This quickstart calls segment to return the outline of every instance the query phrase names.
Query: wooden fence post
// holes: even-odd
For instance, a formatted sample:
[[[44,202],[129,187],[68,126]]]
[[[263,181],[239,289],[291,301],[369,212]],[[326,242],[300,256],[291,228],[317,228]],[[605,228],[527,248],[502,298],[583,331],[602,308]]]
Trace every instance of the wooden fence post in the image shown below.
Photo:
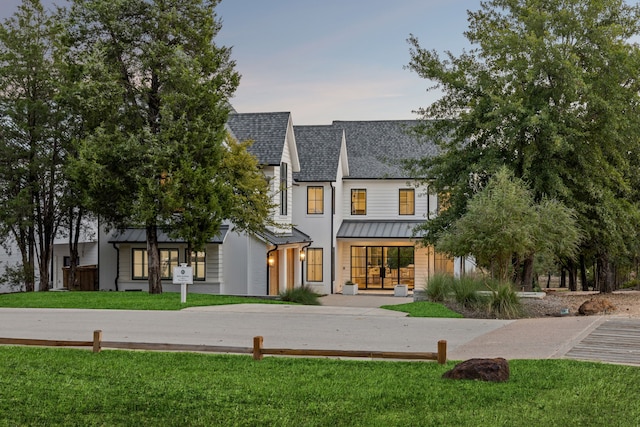
[[[445,340],[440,340],[439,342],[438,340],[438,345],[437,360],[439,364],[445,364],[447,360],[447,341]]]
[[[101,330],[95,330],[93,333],[93,352],[98,354],[101,350],[102,332]]]
[[[263,346],[263,337],[261,336],[257,336],[253,338],[253,359],[256,360],[262,360],[263,358],[262,348]]]

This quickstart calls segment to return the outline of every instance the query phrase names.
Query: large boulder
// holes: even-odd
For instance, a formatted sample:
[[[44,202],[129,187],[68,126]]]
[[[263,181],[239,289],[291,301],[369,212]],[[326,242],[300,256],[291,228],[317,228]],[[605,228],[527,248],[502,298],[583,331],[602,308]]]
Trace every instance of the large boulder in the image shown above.
[[[480,358],[474,358],[460,363],[451,370],[444,373],[442,377],[449,379],[461,379],[478,380],[494,382],[504,382],[508,380],[510,375],[509,366],[507,360],[503,358],[484,359]]]
[[[594,315],[602,313],[607,314],[605,313],[611,312],[616,310],[616,308],[611,302],[611,301],[605,298],[600,299],[596,299],[592,298],[581,305],[578,310],[578,313],[582,315]]]

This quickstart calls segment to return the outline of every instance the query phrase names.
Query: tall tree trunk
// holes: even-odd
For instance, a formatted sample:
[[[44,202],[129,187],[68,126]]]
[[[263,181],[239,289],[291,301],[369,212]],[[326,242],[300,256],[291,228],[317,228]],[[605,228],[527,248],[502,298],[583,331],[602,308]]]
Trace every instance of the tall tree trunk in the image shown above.
[[[547,283],[546,288],[550,288],[551,277],[552,275],[551,276],[551,271],[548,271],[547,274]]]
[[[565,288],[567,287],[566,282],[566,269],[563,267],[561,267],[561,275],[560,288]]]
[[[83,214],[83,209],[80,208],[75,214],[73,208],[69,208],[69,242],[70,262],[68,280],[68,287],[71,289],[79,289],[79,286],[77,276],[77,269],[79,262],[79,253],[78,249],[80,236],[80,232]]]
[[[608,254],[600,254],[597,259],[598,265],[600,293],[611,293],[613,289],[613,269],[611,263],[609,259]]]
[[[152,294],[158,294],[162,293],[161,269],[160,260],[160,254],[157,235],[157,227],[154,223],[153,225],[147,225],[146,230],[147,242],[148,264],[148,271],[149,293]]]
[[[35,255],[34,246],[31,244],[27,244],[21,248],[22,268],[23,278],[25,286],[25,292],[31,292],[35,291],[35,268],[34,261]]]
[[[187,244],[186,263],[189,266],[191,266],[192,262],[192,245],[191,241],[188,241]]]
[[[50,274],[51,247],[51,245],[47,244],[49,242],[44,242],[42,249],[41,247],[41,252],[40,257],[38,261],[39,273],[39,292],[45,292],[49,290]]]
[[[568,260],[568,268],[567,268],[569,283],[569,290],[572,291],[577,291],[577,285],[576,281],[577,277],[577,272],[574,261],[572,260]]]
[[[515,285],[520,286],[522,286],[523,274],[521,261],[519,257],[514,255],[512,258],[512,281]]]
[[[588,291],[589,289],[587,278],[586,267],[586,262],[585,258],[583,254],[581,254],[579,259],[580,265],[580,275],[581,287],[582,291]]]
[[[534,254],[529,254],[525,259],[523,263],[522,284],[523,290],[529,292],[533,291],[533,283],[534,261]]]

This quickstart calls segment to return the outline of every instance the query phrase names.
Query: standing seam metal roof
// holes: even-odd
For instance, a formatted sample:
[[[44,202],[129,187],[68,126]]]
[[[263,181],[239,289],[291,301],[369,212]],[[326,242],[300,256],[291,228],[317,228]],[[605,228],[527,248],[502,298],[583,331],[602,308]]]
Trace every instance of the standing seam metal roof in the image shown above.
[[[424,223],[424,221],[410,220],[364,220],[360,221],[346,220],[340,225],[336,238],[395,238],[402,239],[419,238],[424,235],[421,233],[414,235],[414,228]]]
[[[145,229],[135,228],[128,228],[121,232],[117,231],[112,234],[109,239],[108,243],[144,243],[147,241]],[[218,234],[209,240],[209,243],[218,244],[224,243],[224,240],[229,229],[228,225],[221,225]],[[169,237],[168,234],[158,229],[158,243],[186,243],[184,239],[177,239]]]

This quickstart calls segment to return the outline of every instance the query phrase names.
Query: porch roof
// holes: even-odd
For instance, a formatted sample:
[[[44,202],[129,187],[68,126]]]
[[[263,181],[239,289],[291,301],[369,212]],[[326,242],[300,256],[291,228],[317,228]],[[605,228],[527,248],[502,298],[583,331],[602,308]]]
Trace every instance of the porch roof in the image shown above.
[[[414,235],[413,229],[417,226],[423,224],[425,221],[415,220],[344,220],[341,225],[336,236],[338,238],[397,238],[404,239],[419,238],[423,236],[422,232]]]
[[[146,236],[146,230],[141,228],[128,228],[121,232],[117,231],[110,236],[109,243],[144,243],[147,241]],[[218,234],[208,241],[209,243],[216,244],[222,244],[229,229],[228,225],[221,225]],[[168,234],[158,229],[158,243],[186,243],[185,239],[177,239],[169,237]]]
[[[293,226],[290,234],[278,234],[265,230],[259,233],[258,234],[262,237],[269,243],[275,245],[281,245],[299,243],[305,243],[312,242],[311,237],[304,233],[294,227]]]

